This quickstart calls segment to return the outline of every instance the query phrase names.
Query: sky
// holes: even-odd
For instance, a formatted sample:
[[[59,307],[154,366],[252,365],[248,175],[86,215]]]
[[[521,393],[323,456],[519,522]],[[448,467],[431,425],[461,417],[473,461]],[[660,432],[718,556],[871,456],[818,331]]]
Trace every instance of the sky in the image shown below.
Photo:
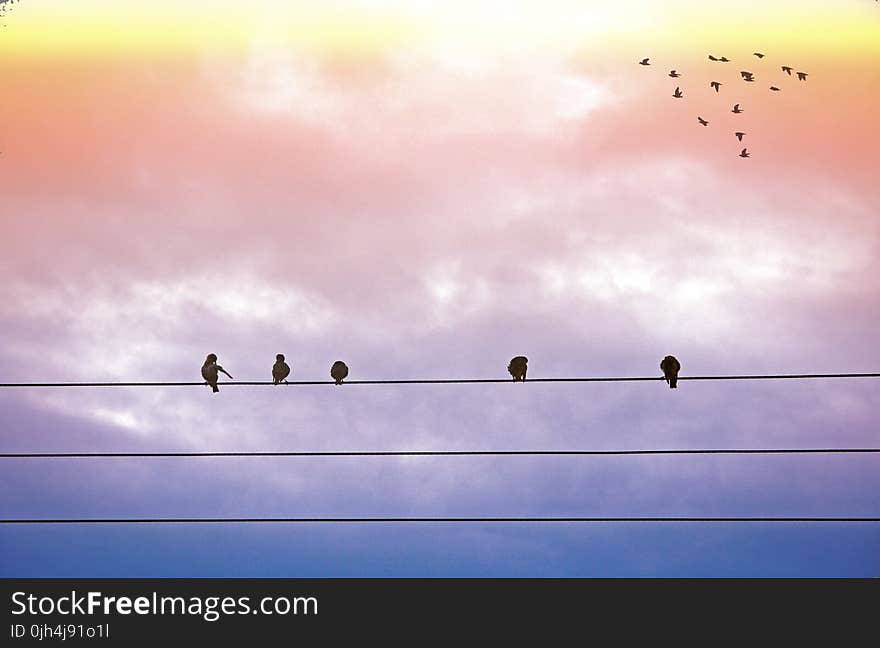
[[[662,356],[676,354],[684,375],[880,371],[880,185],[876,177],[880,136],[880,5],[870,0],[738,2],[616,0],[466,1],[187,2],[20,0],[0,19],[0,382],[198,381],[202,361],[211,352],[237,380],[268,380],[276,353],[286,354],[296,380],[328,380],[332,361],[345,359],[352,379],[505,378],[510,357],[528,355],[530,377],[658,375]],[[757,448],[878,447],[876,380],[839,380],[683,382],[672,392],[663,382],[263,387],[190,388],[0,389],[1,452]],[[140,459],[0,459],[0,517],[595,516],[879,516],[880,480],[876,455],[722,456]],[[0,526],[0,577],[308,576],[880,576],[880,525],[876,524],[626,524]],[[806,82],[783,73],[783,64],[808,73]]]

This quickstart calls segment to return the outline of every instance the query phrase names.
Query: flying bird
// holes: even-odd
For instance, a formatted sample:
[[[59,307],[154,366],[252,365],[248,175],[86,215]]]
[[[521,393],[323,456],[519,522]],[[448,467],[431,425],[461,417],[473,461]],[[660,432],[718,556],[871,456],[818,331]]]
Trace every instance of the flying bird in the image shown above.
[[[335,361],[331,368],[330,375],[335,381],[337,385],[341,385],[349,373],[349,369],[345,363],[341,361]]]
[[[290,375],[291,369],[285,361],[285,356],[282,354],[276,354],[276,361],[272,368],[273,383],[278,386],[283,380],[286,384],[286,378]]]
[[[735,135],[738,139],[740,141],[742,141],[743,137],[746,133],[742,132],[736,132]]]
[[[792,72],[792,68],[788,66],[783,66],[780,68],[790,76]]]
[[[719,92],[720,85],[722,85],[721,83],[716,81],[712,81],[711,83],[710,81],[710,86],[713,87],[716,91],[716,93]]]
[[[739,156],[743,158],[749,158],[750,156],[746,148],[743,148]]]
[[[710,54],[709,56],[708,54],[708,59],[711,61],[718,61],[719,59]]]
[[[205,380],[207,385],[211,386],[214,393],[220,392],[217,384],[219,376],[219,372],[225,373],[230,379],[234,378],[220,366],[217,363],[217,356],[211,352],[207,357],[201,369],[201,375]]]
[[[676,70],[671,70],[669,74],[669,76],[673,78],[677,78],[681,76]]]
[[[650,65],[649,60],[649,58],[644,58],[638,63],[641,65],[646,66]]]
[[[775,91],[777,92],[781,90],[780,88],[775,86],[771,86],[770,89],[771,91]]]
[[[741,105],[738,103],[736,104],[735,104],[732,110],[733,113],[738,114],[744,112],[739,106]]]
[[[683,93],[681,91],[679,87],[676,87],[675,91],[672,96],[676,98],[681,98],[683,97]]]
[[[721,62],[729,62],[729,59],[723,56],[718,60]]]
[[[760,59],[764,57],[765,55],[762,53],[758,52],[754,52],[753,54]]]
[[[805,81],[808,74],[803,72],[797,72],[797,76],[800,81]]]
[[[707,126],[709,122],[698,116],[698,120],[701,125],[706,126]]]
[[[668,355],[660,362],[660,367],[663,372],[664,377],[670,388],[677,388],[677,384],[678,374],[681,368],[679,361],[674,356]]]
[[[748,71],[740,71],[740,73],[743,79],[748,80],[754,77],[754,74]]]
[[[512,377],[514,382],[519,381],[525,381],[527,372],[527,358],[523,356],[517,356],[511,360],[507,368]]]

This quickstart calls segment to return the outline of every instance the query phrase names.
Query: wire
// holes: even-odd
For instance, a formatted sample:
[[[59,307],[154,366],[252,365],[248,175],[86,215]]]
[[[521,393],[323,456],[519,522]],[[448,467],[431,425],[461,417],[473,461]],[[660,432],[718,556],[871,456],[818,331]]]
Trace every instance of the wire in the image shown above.
[[[679,381],[752,380],[778,380],[840,378],[880,378],[880,373],[827,373],[823,374],[784,374],[750,375],[680,376]],[[0,388],[99,387],[150,387],[205,386],[206,382],[88,382],[0,383]],[[475,384],[512,383],[512,379],[417,379],[387,380],[358,380],[344,381],[344,385],[417,384]],[[616,382],[663,381],[664,377],[607,377],[529,378],[524,382],[553,383],[576,382]],[[217,383],[223,386],[276,386],[272,381],[230,381]],[[335,381],[290,381],[277,386],[335,385]]]
[[[0,458],[166,458],[191,457],[353,457],[376,456],[589,456],[630,455],[682,455],[741,454],[745,455],[764,454],[855,454],[880,453],[880,448],[812,448],[808,449],[706,449],[610,450],[505,450],[419,451],[262,451],[246,452],[242,451],[214,452],[84,452],[62,453],[0,453]]]
[[[164,524],[195,523],[601,523],[797,523],[880,523],[879,517],[316,517],[287,517],[283,518],[78,518],[56,519],[0,519],[0,524]]]

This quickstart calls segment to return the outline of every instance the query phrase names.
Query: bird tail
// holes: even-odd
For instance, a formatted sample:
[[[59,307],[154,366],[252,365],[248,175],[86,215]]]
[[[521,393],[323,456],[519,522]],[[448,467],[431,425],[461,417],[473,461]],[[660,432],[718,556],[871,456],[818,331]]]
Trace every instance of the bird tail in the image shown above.
[[[677,388],[677,377],[673,377],[670,381],[670,388]]]
[[[213,384],[211,385],[213,393],[218,393],[219,391],[219,387],[215,384]]]

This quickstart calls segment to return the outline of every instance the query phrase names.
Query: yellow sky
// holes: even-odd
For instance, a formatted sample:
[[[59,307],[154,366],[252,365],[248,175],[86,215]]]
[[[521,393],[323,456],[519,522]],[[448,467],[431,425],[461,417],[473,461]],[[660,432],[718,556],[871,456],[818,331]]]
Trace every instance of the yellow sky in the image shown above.
[[[206,0],[174,3],[139,0],[23,0],[6,19],[0,45],[2,54],[31,57],[54,56],[126,55],[171,56],[194,51],[233,53],[245,50],[256,43],[358,55],[407,46],[465,48],[477,54],[486,49],[571,49],[579,45],[600,47],[605,50],[634,49],[642,45],[647,49],[738,48],[763,43],[765,49],[804,49],[831,54],[870,56],[880,54],[880,6],[866,0],[843,0],[832,2],[779,0],[773,3],[721,0],[708,4],[694,0],[671,0],[663,3],[640,0],[548,0],[464,2],[460,0],[433,3],[425,0],[364,0],[309,2]]]

